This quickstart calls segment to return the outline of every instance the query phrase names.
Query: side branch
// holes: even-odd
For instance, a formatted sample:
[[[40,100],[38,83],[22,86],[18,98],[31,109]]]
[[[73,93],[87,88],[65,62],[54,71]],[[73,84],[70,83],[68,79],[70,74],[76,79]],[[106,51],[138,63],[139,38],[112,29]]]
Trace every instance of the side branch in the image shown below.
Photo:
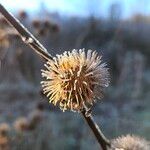
[[[5,7],[0,4],[0,12],[6,19],[10,24],[11,25],[17,30],[23,41],[24,42],[28,45],[36,52],[45,59],[47,60],[52,59],[52,57],[48,52],[44,46],[31,34],[19,21],[18,19],[17,19],[4,8]]]

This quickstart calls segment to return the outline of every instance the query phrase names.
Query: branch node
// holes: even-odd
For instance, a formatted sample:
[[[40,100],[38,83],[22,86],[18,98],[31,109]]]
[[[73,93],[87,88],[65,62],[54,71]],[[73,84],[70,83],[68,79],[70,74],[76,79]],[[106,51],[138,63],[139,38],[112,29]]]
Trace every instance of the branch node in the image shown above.
[[[21,37],[23,42],[27,44],[30,44],[34,42],[34,41],[31,37],[27,37],[23,36],[24,37]]]

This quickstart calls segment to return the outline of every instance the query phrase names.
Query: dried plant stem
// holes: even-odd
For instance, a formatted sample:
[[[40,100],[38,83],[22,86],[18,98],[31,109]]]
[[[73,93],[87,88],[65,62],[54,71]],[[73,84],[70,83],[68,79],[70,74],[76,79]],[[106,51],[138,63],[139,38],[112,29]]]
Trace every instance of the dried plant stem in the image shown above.
[[[28,45],[41,56],[45,59],[47,60],[52,59],[52,57],[45,48],[31,33],[20,23],[18,19],[17,19],[9,12],[0,4],[0,12],[6,19],[10,24],[11,25],[16,29],[24,42]]]
[[[81,112],[87,123],[93,132],[96,138],[102,149],[103,150],[107,150],[108,147],[111,147],[111,145],[109,141],[103,134],[99,127],[94,120],[91,114],[87,115],[87,110],[85,109],[81,111]]]
[[[43,58],[46,60],[52,59],[52,57],[48,52],[44,46],[30,33],[21,23],[0,4],[0,11],[2,14],[6,19],[18,32],[24,42],[28,45]],[[91,114],[88,117],[86,114],[87,112],[85,108],[82,112],[83,117],[84,117],[87,122],[89,126],[93,132],[97,140],[101,146],[103,150],[107,150],[107,146],[111,147],[110,146],[110,143],[105,137],[96,123],[95,123]]]

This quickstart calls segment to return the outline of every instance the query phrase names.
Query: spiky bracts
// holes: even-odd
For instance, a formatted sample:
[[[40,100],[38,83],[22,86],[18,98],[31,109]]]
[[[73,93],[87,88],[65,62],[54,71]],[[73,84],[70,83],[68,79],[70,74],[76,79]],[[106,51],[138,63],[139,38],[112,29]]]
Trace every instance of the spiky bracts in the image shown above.
[[[127,136],[122,136],[117,138],[113,140],[112,141],[112,147],[114,147],[108,150],[150,150],[150,143],[143,138],[133,135],[125,135]]]
[[[89,108],[93,105],[93,103],[96,99],[94,98],[101,98],[103,94],[103,88],[108,86],[109,84],[109,75],[108,70],[105,63],[101,63],[101,56],[98,56],[97,52],[95,51],[89,50],[88,49],[87,54],[84,49],[79,49],[81,50],[74,50],[66,52],[65,51],[62,55],[58,55],[51,60],[50,60],[45,64],[46,70],[42,70],[42,76],[47,79],[46,80],[41,82],[43,88],[43,92],[49,97],[50,102],[54,104],[54,105],[58,104],[60,108],[64,111],[67,110],[78,111],[82,110],[85,106]]]

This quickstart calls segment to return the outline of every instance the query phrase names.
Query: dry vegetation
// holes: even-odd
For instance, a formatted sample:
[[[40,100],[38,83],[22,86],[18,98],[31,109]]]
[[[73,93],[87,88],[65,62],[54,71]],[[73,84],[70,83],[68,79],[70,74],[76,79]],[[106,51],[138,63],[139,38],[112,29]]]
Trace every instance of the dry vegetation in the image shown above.
[[[150,104],[149,100],[150,94],[150,70],[149,66],[150,60],[150,44],[149,40],[150,30],[150,21],[144,17],[136,16],[129,20],[124,21],[118,20],[98,20],[92,17],[87,19],[75,18],[69,18],[65,20],[58,18],[53,19],[53,16],[45,16],[43,20],[33,19],[25,12],[21,11],[17,17],[43,44],[49,51],[53,55],[62,53],[66,50],[70,50],[76,48],[96,49],[98,52],[103,54],[105,60],[110,68],[112,79],[111,87],[106,91],[106,95],[104,100],[95,106],[94,111],[97,122],[102,124],[106,135],[110,138],[123,134],[131,133],[143,136],[150,140],[150,129],[149,108]],[[0,91],[0,150],[34,150],[50,150],[66,149],[64,150],[76,149],[97,150],[98,146],[94,139],[90,135],[91,133],[77,114],[70,113],[62,113],[56,108],[48,104],[47,100],[41,91],[40,82],[40,70],[43,66],[43,61],[22,42],[15,31],[9,26],[2,16],[0,19]],[[76,119],[74,119],[76,114]]]

